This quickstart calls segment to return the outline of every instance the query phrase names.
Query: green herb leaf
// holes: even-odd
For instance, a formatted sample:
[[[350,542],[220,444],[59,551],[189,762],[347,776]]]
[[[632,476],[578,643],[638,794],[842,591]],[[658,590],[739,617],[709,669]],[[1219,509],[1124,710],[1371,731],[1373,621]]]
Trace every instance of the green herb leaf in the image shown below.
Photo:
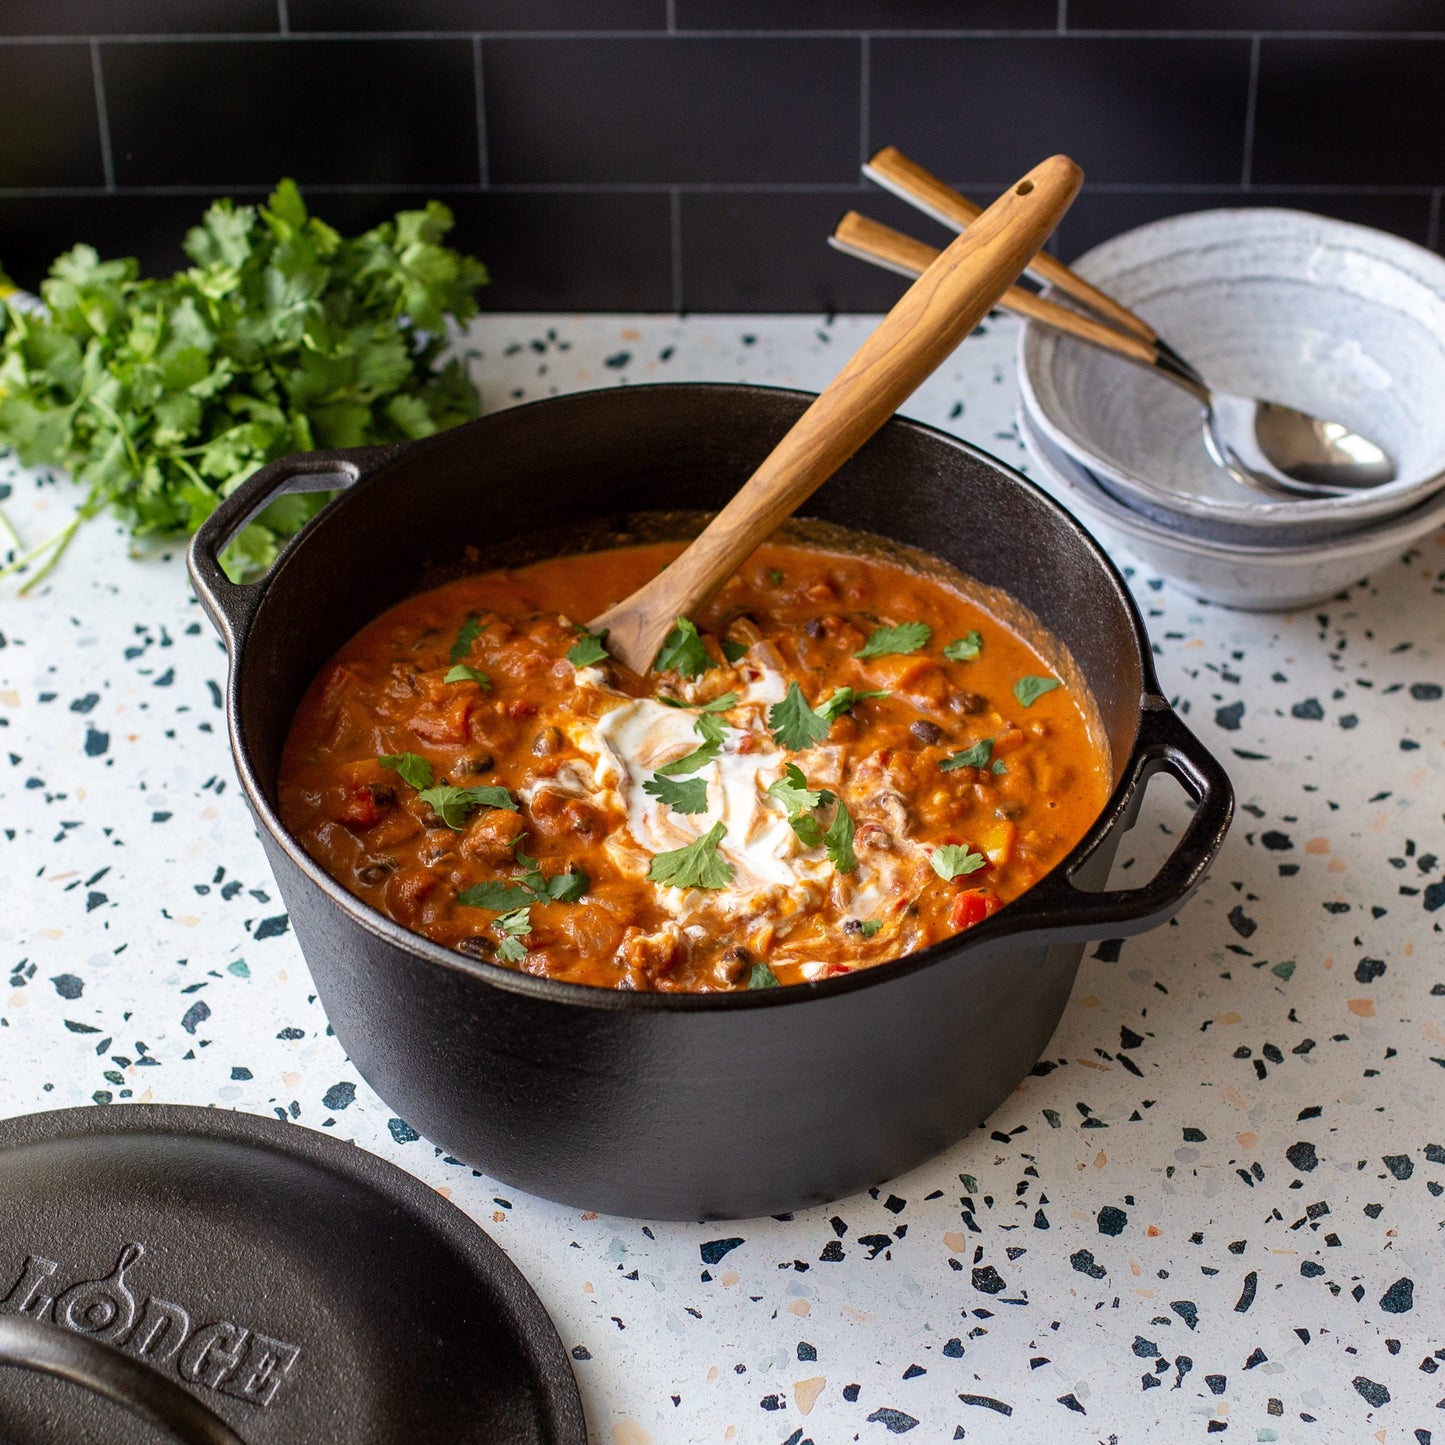
[[[823,843],[823,829],[816,816],[810,812],[798,812],[789,817],[788,821],[792,831],[806,847],[817,847]]]
[[[509,936],[502,939],[498,947],[497,953],[499,958],[514,963],[519,963],[525,960],[527,953],[526,947],[521,942],[519,938]]]
[[[829,724],[810,707],[796,682],[791,682],[784,699],[769,709],[768,722],[775,741],[782,747],[794,751],[803,751],[827,736]]]
[[[788,763],[785,767],[784,776],[769,786],[768,795],[776,799],[789,814],[811,810],[818,807],[830,796],[826,791],[809,789],[803,772],[796,764]]]
[[[1062,685],[1057,678],[1032,675],[1026,675],[1014,685],[1013,692],[1017,700],[1025,707],[1030,707],[1040,696]]]
[[[487,625],[478,621],[479,614],[473,612],[467,614],[449,651],[449,660],[455,665],[468,655],[472,644],[486,629]]]
[[[995,775],[1002,775],[1006,774],[1008,770],[1004,762],[1000,759],[995,759],[991,765],[991,772]]]
[[[861,930],[865,939],[870,939],[876,935],[882,927],[882,921],[877,919],[861,920]]]
[[[734,867],[718,852],[718,846],[726,833],[725,825],[719,822],[706,834],[685,847],[658,854],[652,859],[648,874],[649,881],[685,889],[690,888],[721,889],[734,877]]]
[[[911,654],[925,646],[933,634],[930,625],[920,622],[905,622],[894,626],[883,626],[871,633],[864,645],[854,656],[858,658],[868,658],[891,654]]]
[[[505,788],[492,785],[468,788],[461,788],[445,784],[419,791],[419,799],[430,806],[442,819],[445,825],[455,831],[461,831],[470,812],[479,807],[517,811],[517,804]]]
[[[985,866],[987,860],[984,854],[973,852],[965,845],[944,844],[936,848],[930,856],[930,862],[933,869],[940,877],[949,880],[972,873]]]
[[[697,814],[707,812],[708,805],[706,781],[700,778],[691,778],[681,782],[677,782],[665,777],[657,777],[642,784],[645,791],[676,812],[684,814]]]
[[[414,788],[419,790],[429,788],[434,784],[434,776],[430,762],[418,755],[410,752],[403,752],[398,754],[380,756],[376,759],[382,767],[396,771],[402,779]]]
[[[578,871],[568,871],[555,874],[546,880],[546,894],[551,901],[561,903],[573,903],[579,901],[586,893],[590,885],[590,878],[585,873]]]
[[[494,926],[503,936],[498,948],[498,956],[506,961],[520,963],[525,959],[528,950],[520,940],[531,932],[530,906],[522,906],[503,914],[494,921]]]
[[[748,651],[748,644],[729,639],[722,639],[720,646],[726,660],[731,664],[738,662]]]
[[[720,746],[730,726],[713,714],[704,712],[694,720],[694,731],[701,736],[706,744]]]
[[[785,578],[785,574],[779,569],[769,569],[768,576],[773,585],[778,586],[784,582]]]
[[[839,872],[848,873],[857,870],[858,862],[854,849],[855,824],[843,801],[838,799],[834,819],[822,837],[830,859]]]
[[[458,902],[467,907],[475,907],[500,912],[509,912],[528,908],[535,899],[535,894],[528,888],[496,881],[489,881],[468,887],[458,893]]]
[[[710,740],[692,752],[656,770],[657,777],[670,778],[684,776],[694,773],[711,763],[721,752],[721,743],[717,740]]]
[[[713,663],[694,623],[687,618],[679,617],[674,628],[667,636],[654,661],[654,669],[660,671],[673,670],[690,679],[700,677]]]
[[[991,737],[978,741],[966,749],[956,752],[941,760],[939,766],[941,771],[949,771],[963,767],[985,768],[991,758],[994,741]]]
[[[752,966],[748,978],[747,988],[752,989],[776,987],[780,986],[779,980],[768,965],[764,962],[758,962]]]
[[[851,711],[858,702],[869,699],[890,696],[889,691],[885,689],[857,691],[847,685],[839,688],[816,709],[817,715],[829,724],[839,716]]]
[[[981,655],[982,639],[980,632],[974,630],[946,645],[943,650],[944,657],[954,661],[974,661]]]
[[[492,691],[492,684],[486,673],[466,664],[459,663],[450,669],[444,677],[444,681],[449,684],[467,681],[475,683],[486,691]]]
[[[598,634],[582,629],[582,635],[566,652],[566,659],[579,669],[603,661],[610,656],[606,649],[606,633]]]

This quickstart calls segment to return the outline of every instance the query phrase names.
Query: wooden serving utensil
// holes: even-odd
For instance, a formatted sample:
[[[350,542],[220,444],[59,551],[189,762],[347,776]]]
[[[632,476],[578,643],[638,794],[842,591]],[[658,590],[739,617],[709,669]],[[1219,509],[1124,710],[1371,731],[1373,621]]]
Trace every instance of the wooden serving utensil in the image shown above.
[[[1057,155],[1042,162],[989,206],[931,263],[708,527],[659,576],[588,624],[592,632],[608,631],[608,652],[635,671],[646,674],[675,621],[696,611],[732,574],[741,562],[888,420],[896,409],[975,327],[1035,255],[1067,209],[1082,183],[1082,170],[1066,156]]]

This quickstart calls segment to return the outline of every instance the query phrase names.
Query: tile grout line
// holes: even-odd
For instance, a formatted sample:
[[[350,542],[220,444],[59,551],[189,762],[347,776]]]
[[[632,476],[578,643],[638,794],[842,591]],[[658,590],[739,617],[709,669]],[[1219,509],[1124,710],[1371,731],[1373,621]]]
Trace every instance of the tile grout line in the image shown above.
[[[1260,35],[1255,35],[1251,42],[1250,59],[1245,112],[1240,185],[1248,188],[1251,184],[1259,69],[1262,39]]]
[[[675,314],[681,315],[683,310],[683,285],[681,219],[681,192],[676,186],[669,190],[669,208],[671,251],[671,297],[672,309]]]
[[[1058,0],[1058,5],[1056,29],[1059,34],[1067,33],[1067,0]]]
[[[106,193],[115,193],[116,187],[113,158],[99,41],[91,40],[90,53],[94,95],[97,114],[97,121],[101,154],[103,179]]]
[[[479,184],[484,188],[488,188],[490,181],[489,154],[486,121],[483,58],[483,43],[480,36],[475,36],[472,41],[473,51],[473,70],[476,129],[477,135]]]
[[[677,33],[676,18],[676,0],[665,0],[665,19],[666,33],[671,34]]]
[[[277,0],[279,34],[285,36],[291,34],[289,18],[288,0]]]
[[[871,87],[870,73],[871,67],[870,37],[866,34],[861,37],[860,68],[859,142],[860,150],[859,161],[860,167],[866,163],[870,156],[870,125]]]

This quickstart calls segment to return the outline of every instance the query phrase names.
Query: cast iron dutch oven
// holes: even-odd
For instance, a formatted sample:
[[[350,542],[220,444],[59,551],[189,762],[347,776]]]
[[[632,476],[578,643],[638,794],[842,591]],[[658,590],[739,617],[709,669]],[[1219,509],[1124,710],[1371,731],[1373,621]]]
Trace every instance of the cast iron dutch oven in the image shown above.
[[[958,1140],[988,1115],[1036,1062],[1061,1016],[1087,939],[1136,934],[1168,920],[1199,883],[1227,831],[1233,800],[1227,776],[1159,694],[1143,625],[1119,575],[1085,530],[1029,482],[974,447],[919,424],[893,420],[807,503],[807,514],[919,547],[1022,602],[1069,650],[1095,697],[1114,758],[1114,790],[1100,818],[1066,859],[1019,900],[957,938],[889,964],[817,983],[734,995],[621,993],[532,977],[463,956],[409,932],[363,905],[316,865],[280,822],[276,783],[284,738],[304,689],[333,652],[367,621],[460,561],[466,548],[515,541],[519,555],[536,555],[532,539],[564,522],[723,504],[810,402],[805,394],[734,385],[663,385],[575,394],[508,410],[423,441],[385,449],[310,453],[271,463],[223,502],[192,542],[191,576],[229,651],[228,720],[235,762],[302,949],[335,1032],[368,1083],[413,1126],[446,1150],[506,1183],[555,1200],[631,1217],[703,1219],[758,1216],[831,1200],[901,1173]],[[1151,882],[1131,890],[1099,892],[1148,776],[1173,773],[1197,806],[1175,849]],[[215,560],[229,538],[267,503],[292,490],[346,488],[289,546],[264,579],[246,587],[230,583]]]

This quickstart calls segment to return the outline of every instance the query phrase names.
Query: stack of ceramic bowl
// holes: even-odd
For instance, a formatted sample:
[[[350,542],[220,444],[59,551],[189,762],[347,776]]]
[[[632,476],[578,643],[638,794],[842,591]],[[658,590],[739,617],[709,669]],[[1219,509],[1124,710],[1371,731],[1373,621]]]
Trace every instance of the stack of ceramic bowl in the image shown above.
[[[1445,524],[1445,260],[1394,236],[1301,212],[1250,209],[1209,211],[1171,218],[1115,237],[1081,257],[1074,269],[1147,321],[1217,389],[1274,400],[1344,424],[1386,449],[1396,466],[1395,480],[1369,490],[1309,499],[1268,496],[1236,480],[1213,461],[1204,443],[1201,407],[1190,395],[1156,374],[1030,322],[1020,343],[1021,434],[1036,463],[1035,477],[1106,542],[1114,538],[1138,558],[1199,597],[1235,607],[1269,610],[1299,606],[1331,595],[1434,536]]]

